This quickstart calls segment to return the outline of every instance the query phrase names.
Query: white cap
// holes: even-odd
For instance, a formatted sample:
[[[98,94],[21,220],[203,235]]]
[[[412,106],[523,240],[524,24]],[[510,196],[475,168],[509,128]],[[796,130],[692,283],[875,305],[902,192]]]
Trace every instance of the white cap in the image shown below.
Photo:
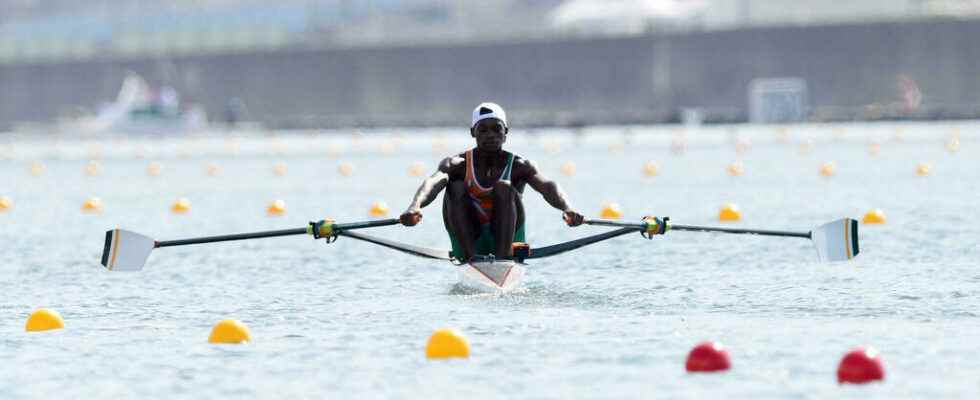
[[[473,110],[472,115],[471,128],[475,126],[479,121],[490,118],[497,118],[503,122],[504,126],[508,126],[506,114],[502,107],[495,103],[489,102],[485,102],[480,104]]]

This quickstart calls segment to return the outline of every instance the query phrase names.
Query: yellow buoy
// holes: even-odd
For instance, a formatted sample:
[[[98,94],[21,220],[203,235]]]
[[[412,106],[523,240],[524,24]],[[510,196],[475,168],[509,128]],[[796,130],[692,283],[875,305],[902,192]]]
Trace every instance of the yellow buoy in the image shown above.
[[[426,171],[425,172],[425,167],[423,163],[419,162],[415,162],[411,164],[408,170],[409,175],[415,177],[419,177],[424,175]]]
[[[40,308],[33,312],[29,317],[25,325],[25,330],[28,332],[34,332],[61,329],[65,326],[64,321],[58,312],[50,309]]]
[[[95,176],[99,175],[101,171],[101,167],[98,162],[93,160],[88,162],[84,168],[85,174],[89,176]]]
[[[656,162],[648,161],[643,166],[643,174],[648,177],[653,177],[659,175],[659,166]]]
[[[949,138],[946,142],[945,147],[947,151],[951,153],[955,153],[959,150],[960,146],[960,139],[956,136]]]
[[[881,145],[878,143],[870,143],[868,146],[868,151],[869,155],[874,156],[878,155],[879,154],[881,149]]]
[[[278,216],[284,214],[286,211],[286,203],[282,200],[274,200],[267,208],[267,214],[270,216]]]
[[[836,166],[834,162],[826,162],[820,165],[819,171],[819,175],[826,177],[830,177],[835,175],[836,170]]]
[[[30,170],[31,175],[35,176],[39,176],[43,174],[46,170],[46,165],[38,161],[36,161],[31,163]]]
[[[208,163],[206,166],[206,174],[209,176],[216,176],[220,174],[221,168],[217,164],[213,163]]]
[[[807,155],[811,153],[813,149],[814,145],[812,141],[808,139],[800,143],[798,150],[799,155]]]
[[[560,168],[561,173],[566,176],[570,176],[569,177],[574,175],[576,171],[576,166],[573,162],[569,161],[564,163],[563,163]]]
[[[746,139],[738,139],[735,144],[735,151],[737,155],[742,155],[746,153],[751,147],[751,142]]]
[[[884,224],[886,221],[886,217],[884,213],[881,209],[874,209],[869,211],[863,216],[862,223],[865,224]]]
[[[242,344],[252,341],[249,329],[240,321],[232,319],[224,319],[214,325],[207,341],[212,344]]]
[[[433,152],[440,154],[444,152],[445,152],[448,147],[448,144],[446,140],[442,138],[438,138],[433,141],[432,146]]]
[[[161,163],[155,162],[150,162],[147,167],[147,174],[150,176],[157,176],[161,173],[162,167]]]
[[[744,164],[740,161],[736,161],[729,164],[726,168],[726,170],[730,176],[740,176],[744,174]]]
[[[786,143],[788,140],[789,136],[789,132],[788,128],[784,127],[778,127],[775,131],[776,136],[779,143]]]
[[[0,212],[2,212],[12,208],[13,204],[11,199],[8,197],[4,196],[0,196]]]
[[[381,154],[386,155],[392,154],[395,150],[395,144],[390,141],[385,141],[380,144],[378,149]]]
[[[741,220],[741,214],[740,210],[736,204],[730,203],[725,203],[719,211],[718,218],[721,221],[737,221]]]
[[[468,341],[459,331],[449,328],[443,328],[435,331],[429,338],[426,348],[426,357],[430,359],[461,358],[468,358],[470,353],[470,347]]]
[[[382,201],[374,202],[369,210],[369,215],[376,217],[383,217],[388,215],[389,209],[386,203]]]
[[[283,176],[285,175],[287,171],[287,167],[285,163],[281,162],[277,162],[273,167],[273,173],[277,176]]]
[[[351,163],[347,162],[343,162],[338,165],[338,172],[343,176],[348,176],[352,175],[354,171],[354,167]]]
[[[171,205],[171,211],[178,214],[183,213],[190,211],[191,205],[188,199],[184,198],[179,198]]]
[[[101,199],[97,197],[90,197],[83,202],[82,208],[81,208],[83,212],[93,213],[97,213],[102,211],[103,205]]]
[[[920,162],[916,167],[916,175],[921,177],[928,176],[931,172],[931,165],[927,163],[923,162]]]
[[[894,135],[894,141],[899,142],[904,142],[905,136],[905,129],[901,127],[897,127],[895,130]]]
[[[602,206],[600,213],[600,217],[607,219],[619,219],[623,217],[623,212],[618,203],[608,203]]]

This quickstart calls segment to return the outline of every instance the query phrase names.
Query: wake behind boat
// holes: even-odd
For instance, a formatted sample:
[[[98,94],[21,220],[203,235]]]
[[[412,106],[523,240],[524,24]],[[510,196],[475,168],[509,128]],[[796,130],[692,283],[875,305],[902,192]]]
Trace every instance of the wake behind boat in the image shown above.
[[[635,223],[601,220],[586,220],[585,224],[615,228],[609,231],[557,244],[536,248],[522,244],[515,247],[514,258],[496,258],[492,256],[479,256],[464,262],[454,259],[449,250],[428,248],[364,234],[357,230],[401,224],[398,219],[390,219],[343,223],[326,220],[311,223],[301,228],[164,241],[157,241],[147,236],[122,229],[114,229],[106,232],[101,264],[111,271],[137,271],[143,268],[151,252],[155,248],[294,235],[311,235],[316,239],[322,239],[331,244],[343,236],[381,246],[414,256],[433,260],[454,262],[457,266],[457,277],[461,286],[477,291],[492,293],[506,293],[522,287],[528,266],[526,260],[550,257],[631,233],[640,233],[644,238],[651,239],[656,235],[662,235],[671,230],[804,238],[812,241],[816,248],[819,260],[827,262],[846,261],[857,256],[859,252],[857,220],[846,218],[827,223],[807,232],[708,227],[670,224],[669,218],[647,217]]]

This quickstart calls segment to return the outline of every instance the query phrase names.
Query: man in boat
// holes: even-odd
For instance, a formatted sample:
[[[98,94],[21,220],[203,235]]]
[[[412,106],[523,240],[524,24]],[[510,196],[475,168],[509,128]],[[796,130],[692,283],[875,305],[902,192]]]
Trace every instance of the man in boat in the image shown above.
[[[476,141],[476,148],[441,160],[437,171],[422,183],[408,208],[400,217],[401,224],[414,227],[422,218],[421,209],[431,203],[444,188],[447,192],[443,197],[443,220],[452,244],[452,256],[461,261],[470,261],[474,256],[492,254],[500,259],[513,257],[513,242],[524,242],[526,221],[522,199],[524,188],[528,186],[540,193],[549,204],[563,213],[563,218],[570,227],[583,224],[584,216],[573,210],[557,183],[543,176],[533,162],[502,149],[509,131],[506,114],[502,107],[494,103],[482,103],[472,111],[470,134]]]

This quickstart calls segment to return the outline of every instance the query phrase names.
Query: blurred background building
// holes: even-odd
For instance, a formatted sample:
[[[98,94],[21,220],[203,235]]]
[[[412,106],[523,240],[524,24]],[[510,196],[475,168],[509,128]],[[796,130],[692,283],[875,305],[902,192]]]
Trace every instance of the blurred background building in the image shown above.
[[[980,0],[813,0],[792,5],[784,0],[364,0],[178,0],[162,2],[139,0],[0,0],[0,128],[91,113],[116,96],[128,72],[136,73],[156,88],[175,88],[186,102],[203,104],[212,119],[250,118],[271,126],[308,127],[353,125],[452,124],[474,103],[488,98],[506,104],[526,125],[676,122],[685,114],[710,122],[903,118],[980,118],[980,102],[977,98],[980,51],[973,41],[980,35]]]
[[[769,26],[793,26],[926,20],[941,18],[972,18],[980,15],[980,0],[863,0],[859,1],[815,0],[791,6],[780,0],[495,0],[473,1],[432,0],[283,0],[273,3],[255,0],[179,0],[160,2],[141,0],[96,0],[85,2],[62,0],[3,0],[0,16],[0,60],[6,63],[95,57],[203,53],[303,46],[349,46],[433,43],[437,44],[565,37],[591,37],[603,35],[635,35],[653,32],[700,31]]]

